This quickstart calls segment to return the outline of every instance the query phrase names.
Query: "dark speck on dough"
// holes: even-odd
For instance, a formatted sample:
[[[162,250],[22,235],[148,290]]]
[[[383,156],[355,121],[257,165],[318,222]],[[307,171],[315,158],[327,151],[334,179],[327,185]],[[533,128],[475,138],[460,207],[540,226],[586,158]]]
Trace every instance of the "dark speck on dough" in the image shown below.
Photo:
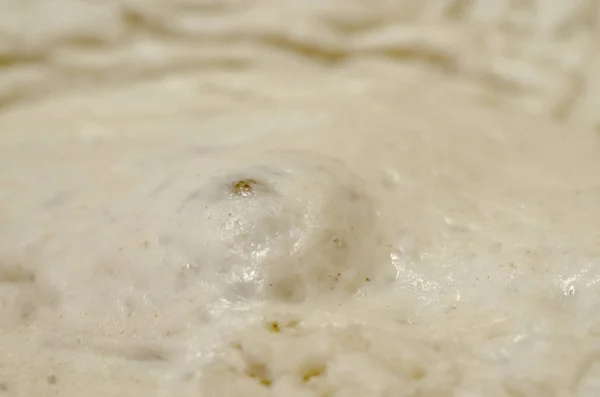
[[[253,179],[243,179],[233,182],[232,187],[232,192],[236,195],[246,197],[255,194],[255,186],[259,183]]]
[[[270,371],[267,365],[261,362],[248,362],[247,375],[251,378],[253,378],[259,381],[263,386],[269,387],[272,385],[272,381],[270,378]]]
[[[332,240],[333,244],[335,248],[344,250],[349,248],[347,242],[344,240],[338,237],[334,237]]]
[[[303,371],[302,378],[305,383],[310,381],[311,379],[319,377],[323,375],[325,371],[325,367],[323,366],[319,366],[312,368],[308,368]]]
[[[48,384],[53,385],[55,385],[57,382],[57,377],[54,375],[49,375],[47,378],[47,380]]]
[[[280,326],[278,322],[277,321],[273,321],[269,323],[269,327],[267,328],[271,331],[269,332],[278,333],[280,332]]]
[[[3,382],[0,382],[0,393],[2,393],[8,391],[9,389],[7,384]]]

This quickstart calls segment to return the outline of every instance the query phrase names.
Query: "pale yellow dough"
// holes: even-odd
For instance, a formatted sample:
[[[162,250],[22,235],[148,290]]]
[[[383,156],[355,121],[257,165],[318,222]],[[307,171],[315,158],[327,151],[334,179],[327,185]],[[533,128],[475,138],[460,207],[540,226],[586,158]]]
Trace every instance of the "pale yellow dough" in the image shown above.
[[[6,1],[0,8],[0,397],[95,397],[116,396],[199,397],[600,397],[600,170],[598,33],[598,1],[240,1]]]

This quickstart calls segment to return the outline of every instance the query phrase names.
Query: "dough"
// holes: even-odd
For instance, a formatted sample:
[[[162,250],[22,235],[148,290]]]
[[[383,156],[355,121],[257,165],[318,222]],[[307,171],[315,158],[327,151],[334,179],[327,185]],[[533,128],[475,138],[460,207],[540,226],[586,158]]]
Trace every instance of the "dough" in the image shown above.
[[[555,69],[547,81],[519,80],[506,92],[473,71],[486,70],[474,42],[487,38],[473,32],[488,31],[517,47],[526,44],[498,27],[509,6],[500,2],[475,2],[465,8],[422,6],[422,2],[152,2],[107,2],[101,6],[60,0],[51,7],[42,2],[5,2],[0,21],[5,59],[0,124],[0,396],[397,396],[586,397],[600,394],[600,230],[600,141],[582,95],[568,106],[570,87]],[[510,34],[532,40],[520,61],[533,71],[544,69],[528,56],[558,55],[561,44],[547,33],[571,15],[584,15],[577,2],[537,5],[537,20],[522,11],[523,27]],[[591,50],[595,25],[571,16],[585,42]]]

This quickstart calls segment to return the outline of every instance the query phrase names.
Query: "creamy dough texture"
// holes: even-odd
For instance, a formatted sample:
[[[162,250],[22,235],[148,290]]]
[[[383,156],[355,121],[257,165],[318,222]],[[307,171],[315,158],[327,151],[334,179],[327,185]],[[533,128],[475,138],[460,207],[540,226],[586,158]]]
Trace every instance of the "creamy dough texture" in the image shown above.
[[[600,139],[597,132],[598,1],[196,1],[6,1],[0,9],[0,396],[98,396],[482,397],[598,397],[600,392]]]

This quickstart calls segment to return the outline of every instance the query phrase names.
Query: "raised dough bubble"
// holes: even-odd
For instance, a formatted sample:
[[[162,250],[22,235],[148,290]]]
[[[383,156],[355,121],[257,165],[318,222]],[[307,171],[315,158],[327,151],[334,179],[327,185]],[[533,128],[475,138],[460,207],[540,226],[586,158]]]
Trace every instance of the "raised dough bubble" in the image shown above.
[[[241,170],[222,171],[191,191],[172,220],[174,231],[167,238],[168,259],[190,270],[184,276],[186,285],[202,282],[225,286],[225,297],[229,299],[266,299],[290,302],[296,302],[333,294],[343,298],[353,294],[363,285],[378,277],[380,267],[391,266],[389,262],[376,260],[378,237],[373,206],[365,182],[349,171],[344,163],[330,157],[310,153],[286,152],[268,154],[260,161]]]

